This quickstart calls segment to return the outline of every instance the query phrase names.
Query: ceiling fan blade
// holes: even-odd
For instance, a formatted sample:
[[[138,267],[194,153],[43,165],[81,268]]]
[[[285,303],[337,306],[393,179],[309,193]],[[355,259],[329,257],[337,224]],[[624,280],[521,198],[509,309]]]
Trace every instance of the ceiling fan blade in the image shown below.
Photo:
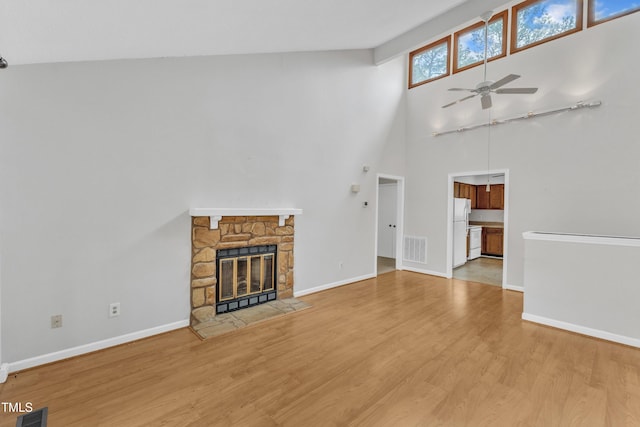
[[[481,104],[483,109],[486,109],[491,108],[492,104],[491,96],[488,94],[484,95],[482,95],[481,100]]]
[[[506,88],[502,89],[498,89],[494,91],[495,93],[502,94],[532,94],[537,92],[538,88]]]
[[[447,90],[452,91],[466,91],[473,92],[477,91],[475,89],[459,88],[450,88]]]
[[[460,99],[446,105],[442,106],[442,108],[446,108],[452,106],[461,102],[472,98],[476,96],[475,94]]]
[[[517,79],[520,78],[520,75],[511,74],[499,80],[492,84],[489,88],[491,90],[496,89]]]

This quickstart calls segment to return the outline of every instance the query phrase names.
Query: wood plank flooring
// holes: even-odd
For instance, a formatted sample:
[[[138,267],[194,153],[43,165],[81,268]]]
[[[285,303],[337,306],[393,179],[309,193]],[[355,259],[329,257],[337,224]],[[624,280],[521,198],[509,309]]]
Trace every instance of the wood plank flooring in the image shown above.
[[[13,375],[0,388],[1,402],[32,402],[35,408],[49,406],[49,426],[462,426],[564,426],[569,425],[606,426],[640,426],[640,350],[521,321],[522,295],[492,286],[398,271],[369,280],[300,298],[314,307],[203,342],[184,329]],[[17,414],[0,413],[0,426],[15,426]]]

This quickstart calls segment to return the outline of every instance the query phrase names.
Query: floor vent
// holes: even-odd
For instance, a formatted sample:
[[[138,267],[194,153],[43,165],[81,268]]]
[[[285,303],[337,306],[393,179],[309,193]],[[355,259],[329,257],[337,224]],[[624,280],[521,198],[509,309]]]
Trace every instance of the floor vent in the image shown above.
[[[47,419],[48,409],[49,408],[45,407],[20,416],[19,416],[17,420],[16,427],[47,427]]]
[[[408,236],[404,236],[404,243],[403,258],[405,261],[416,262],[426,264],[427,260],[427,241],[426,237]]]

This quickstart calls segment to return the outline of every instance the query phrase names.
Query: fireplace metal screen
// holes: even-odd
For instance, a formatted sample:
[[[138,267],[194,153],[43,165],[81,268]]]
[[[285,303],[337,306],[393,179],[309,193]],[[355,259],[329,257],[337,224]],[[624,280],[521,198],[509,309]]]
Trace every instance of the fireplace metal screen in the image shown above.
[[[229,249],[222,249],[217,251],[217,280],[218,286],[216,312],[221,313],[232,311],[277,299],[277,289],[275,280],[277,268],[277,245],[258,246]]]

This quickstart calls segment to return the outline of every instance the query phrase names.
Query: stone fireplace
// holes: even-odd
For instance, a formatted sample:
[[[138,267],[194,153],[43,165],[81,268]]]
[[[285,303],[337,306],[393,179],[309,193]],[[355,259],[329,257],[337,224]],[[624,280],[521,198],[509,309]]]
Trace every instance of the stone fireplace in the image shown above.
[[[294,240],[294,215],[303,212],[297,209],[252,211],[246,210],[227,210],[191,209],[192,221],[191,302],[191,327],[212,320],[216,315],[248,307],[278,298],[289,298],[293,296]]]

